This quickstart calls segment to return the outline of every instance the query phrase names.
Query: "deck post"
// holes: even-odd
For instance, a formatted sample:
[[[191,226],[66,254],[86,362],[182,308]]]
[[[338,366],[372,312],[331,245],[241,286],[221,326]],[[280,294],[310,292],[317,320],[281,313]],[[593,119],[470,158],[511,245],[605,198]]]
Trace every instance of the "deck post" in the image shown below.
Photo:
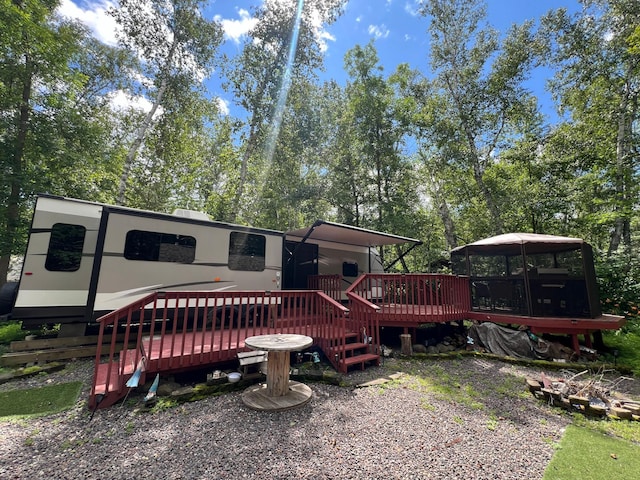
[[[401,354],[407,356],[412,356],[412,341],[411,335],[407,334],[402,334],[400,335],[401,345]]]

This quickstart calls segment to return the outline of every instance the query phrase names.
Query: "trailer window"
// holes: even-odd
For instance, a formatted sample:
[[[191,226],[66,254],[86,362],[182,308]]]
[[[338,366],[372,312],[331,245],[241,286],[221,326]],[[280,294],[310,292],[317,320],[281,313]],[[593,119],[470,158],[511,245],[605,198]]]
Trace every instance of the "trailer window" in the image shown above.
[[[343,262],[342,271],[342,275],[345,277],[357,277],[358,275],[358,264],[354,262]]]
[[[265,268],[265,252],[266,238],[261,235],[242,233],[244,232],[231,232],[230,237],[228,266],[231,270],[254,271],[263,271]]]
[[[53,225],[45,263],[45,268],[49,271],[61,271],[70,272],[77,271],[80,267],[82,256],[82,252],[86,230],[85,226],[68,224],[58,223]]]
[[[196,241],[194,237],[188,236],[155,232],[135,230],[127,231],[124,253],[124,257],[129,260],[151,261],[181,263],[192,263],[195,258]]]

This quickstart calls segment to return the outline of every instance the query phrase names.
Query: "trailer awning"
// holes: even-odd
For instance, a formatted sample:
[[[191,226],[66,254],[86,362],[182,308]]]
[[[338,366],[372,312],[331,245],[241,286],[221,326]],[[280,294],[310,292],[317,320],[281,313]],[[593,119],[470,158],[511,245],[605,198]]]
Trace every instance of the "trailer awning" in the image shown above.
[[[373,247],[374,246],[393,245],[407,243],[411,243],[418,245],[422,243],[420,240],[366,229],[342,224],[319,220],[314,223],[310,228],[289,231],[285,233],[286,240],[305,241],[310,239],[320,241],[325,241],[357,246]]]

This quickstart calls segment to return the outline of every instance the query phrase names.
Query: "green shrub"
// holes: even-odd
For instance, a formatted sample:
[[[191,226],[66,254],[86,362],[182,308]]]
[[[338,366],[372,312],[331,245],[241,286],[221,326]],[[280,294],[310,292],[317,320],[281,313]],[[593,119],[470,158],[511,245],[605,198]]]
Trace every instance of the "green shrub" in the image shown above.
[[[0,344],[8,344],[13,341],[19,340],[23,340],[28,333],[22,330],[20,322],[11,321],[0,325]]]
[[[626,331],[632,331],[640,335],[640,258],[635,255],[628,255],[617,253],[606,258],[596,261],[596,272],[598,279],[602,309],[606,313],[625,316],[628,320]]]

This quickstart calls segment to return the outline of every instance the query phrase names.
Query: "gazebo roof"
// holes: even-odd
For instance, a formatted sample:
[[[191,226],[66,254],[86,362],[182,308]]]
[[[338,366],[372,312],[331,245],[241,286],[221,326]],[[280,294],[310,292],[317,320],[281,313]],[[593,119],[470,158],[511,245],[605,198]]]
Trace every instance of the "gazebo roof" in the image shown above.
[[[564,251],[580,249],[585,242],[579,238],[529,233],[509,233],[483,239],[454,249],[451,254],[460,254],[467,252],[471,254],[508,255],[514,255],[520,253],[523,249],[527,253],[540,253]]]

